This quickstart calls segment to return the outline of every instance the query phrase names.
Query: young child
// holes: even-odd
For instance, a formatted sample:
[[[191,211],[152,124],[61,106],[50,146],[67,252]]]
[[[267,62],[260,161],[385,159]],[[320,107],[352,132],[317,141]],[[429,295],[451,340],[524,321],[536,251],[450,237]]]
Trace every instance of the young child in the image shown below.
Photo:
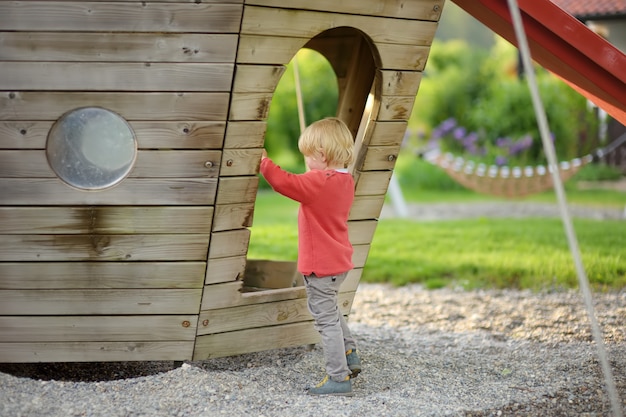
[[[275,191],[300,203],[298,218],[298,270],[304,277],[309,311],[321,336],[327,375],[318,385],[309,389],[307,393],[315,395],[352,395],[351,378],[357,376],[361,369],[360,359],[356,351],[356,343],[338,306],[337,298],[339,289],[347,274],[353,268],[352,257],[353,249],[348,237],[348,216],[354,197],[354,181],[347,168],[354,158],[354,142],[351,134],[345,123],[336,118],[326,118],[313,123],[302,132],[298,142],[299,150],[304,156],[308,171],[303,174],[288,173],[272,162],[264,150],[259,170]]]

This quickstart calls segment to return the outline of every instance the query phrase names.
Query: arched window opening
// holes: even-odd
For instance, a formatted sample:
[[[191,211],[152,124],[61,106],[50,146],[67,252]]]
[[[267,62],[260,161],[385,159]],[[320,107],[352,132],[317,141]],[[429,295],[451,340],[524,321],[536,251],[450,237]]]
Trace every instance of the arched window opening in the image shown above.
[[[295,56],[290,63],[275,91],[268,118],[265,145],[269,156],[285,170],[296,173],[305,172],[304,160],[297,147],[297,143],[301,130],[307,125],[324,117],[335,116],[344,121],[352,132],[355,139],[356,163],[350,169],[355,177],[367,150],[367,136],[371,126],[370,122],[377,113],[379,102],[375,97],[380,86],[376,73],[378,59],[374,49],[363,33],[353,28],[339,27],[322,33],[309,41]],[[272,297],[269,291],[304,291],[302,277],[297,271],[297,203],[274,192],[265,181],[261,179],[255,205],[254,218],[243,280],[243,292],[252,295],[262,293]],[[362,265],[362,251],[354,249],[357,262]]]
[[[304,160],[297,147],[297,143],[301,130],[313,121],[337,115],[338,89],[337,79],[331,65],[323,55],[310,49],[301,49],[291,61],[276,89],[271,105],[268,118],[265,144],[269,155],[275,162],[288,171],[298,173],[305,172]],[[244,279],[244,292],[253,292],[261,290],[291,288],[303,285],[302,278],[296,269],[297,255],[297,217],[298,203],[274,192],[265,181],[261,178],[255,206],[254,224],[251,228],[251,235]]]

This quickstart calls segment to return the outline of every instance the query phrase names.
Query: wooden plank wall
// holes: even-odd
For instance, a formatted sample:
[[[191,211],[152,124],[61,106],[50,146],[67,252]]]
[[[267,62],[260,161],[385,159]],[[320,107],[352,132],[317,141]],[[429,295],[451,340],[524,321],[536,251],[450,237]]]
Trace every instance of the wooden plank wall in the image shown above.
[[[230,111],[229,126],[234,122],[241,126],[265,120],[269,97],[265,93],[273,91],[278,80],[272,77],[262,80],[256,68],[287,65],[299,49],[320,33],[345,26],[357,28],[348,35],[357,37],[358,29],[370,37],[373,45],[372,54],[379,54],[375,77],[377,93],[374,108],[363,116],[362,129],[357,138],[359,157],[353,172],[357,181],[355,202],[350,217],[350,238],[355,248],[354,261],[356,267],[349,275],[340,293],[340,306],[344,315],[349,314],[384,200],[387,188],[403,137],[442,7],[444,1],[419,1],[404,3],[404,8],[396,1],[355,0],[342,2],[330,1],[313,2],[301,0],[247,0],[244,8],[232,102],[253,102],[248,112]],[[200,316],[194,360],[318,342],[319,336],[311,325],[303,287],[239,294],[234,291],[242,288],[239,281],[217,284],[207,281],[213,274],[210,259]],[[338,39],[322,40],[329,43],[327,59],[333,61],[333,53],[350,55],[351,40]],[[344,90],[346,106],[353,104],[348,81],[338,73],[340,89]],[[244,83],[251,87],[246,98],[235,88]],[[229,275],[234,278],[240,271],[235,268]],[[359,73],[353,72],[346,75],[354,77]]]
[[[300,48],[325,31],[345,27],[348,36],[318,40],[330,61],[337,62],[357,42],[371,47],[375,100],[363,116],[349,112],[365,106],[362,79],[355,65],[337,76],[342,93],[341,116],[363,121],[357,135],[358,160],[352,171],[357,181],[355,203],[350,216],[350,236],[355,248],[355,265],[342,289],[340,307],[347,316],[357,288],[444,0],[360,0],[311,2],[302,0],[159,0],[147,2],[117,1],[0,0],[0,362],[201,359],[318,342],[306,310],[304,289],[300,287],[241,294],[241,290],[258,183],[258,168],[272,94],[287,64]],[[138,137],[138,159],[128,178],[109,190],[87,192],[70,188],[53,174],[45,158],[46,137],[53,123],[65,112],[82,106],[100,106],[124,116]]]
[[[0,361],[184,360],[192,357],[212,231],[231,228],[223,219],[213,224],[213,216],[226,210],[241,213],[240,201],[231,194],[243,189],[234,176],[233,190],[218,190],[220,171],[240,176],[242,164],[251,165],[250,175],[254,174],[253,156],[245,152],[225,155],[222,149],[226,132],[238,37],[243,5],[241,0],[191,2],[174,0],[150,2],[118,1],[0,1]],[[63,113],[84,106],[100,106],[116,112],[128,121],[138,140],[138,159],[129,177],[111,189],[90,192],[73,189],[57,178],[47,163],[45,149],[48,130]],[[224,245],[224,237],[215,237],[223,254],[231,249],[245,255],[241,246]],[[238,159],[236,164],[221,165],[229,159]]]

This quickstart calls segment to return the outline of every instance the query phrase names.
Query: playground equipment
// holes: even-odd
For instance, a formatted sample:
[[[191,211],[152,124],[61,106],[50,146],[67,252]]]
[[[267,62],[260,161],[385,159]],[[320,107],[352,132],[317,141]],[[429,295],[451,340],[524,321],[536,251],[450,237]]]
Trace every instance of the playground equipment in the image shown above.
[[[538,193],[551,189],[554,185],[549,166],[540,165],[534,166],[505,166],[487,165],[483,163],[477,163],[449,153],[443,153],[436,148],[423,153],[423,158],[432,164],[439,166],[453,179],[465,187],[481,193],[508,198],[519,198]],[[584,166],[600,159],[626,142],[626,134],[624,134],[608,145],[583,156],[569,161],[562,161],[557,165],[562,180],[566,181],[571,178]]]
[[[352,170],[356,180],[356,200],[349,220],[356,267],[345,283],[340,303],[343,313],[348,314],[415,96],[443,6],[443,0],[405,3],[372,1],[336,2],[223,0],[198,2],[0,1],[0,236],[0,362],[63,361],[175,360],[201,359],[318,342],[307,311],[304,288],[293,280],[294,269],[286,264],[248,261],[247,252],[259,179],[257,175],[270,101],[286,65],[300,48],[312,48],[326,57],[336,72],[340,91],[338,114],[355,134],[359,158]],[[366,112],[366,101],[372,93],[374,106]]]
[[[148,2],[25,0],[17,2],[0,1],[0,348],[0,362],[195,360],[318,342],[306,308],[305,293],[291,265],[246,259],[258,183],[258,169],[271,97],[288,61],[302,48],[314,49],[326,57],[337,75],[339,90],[338,115],[354,133],[358,158],[352,170],[356,183],[356,197],[349,223],[355,265],[339,295],[342,312],[348,315],[368,251],[445,0],[364,0],[343,2],[290,0],[231,0]],[[600,103],[611,115],[623,121],[626,98],[623,69],[626,58],[599,37],[592,41],[613,55],[612,62],[563,61],[563,49],[572,54],[594,34],[557,7],[557,17],[568,23],[577,37],[530,34],[539,61]],[[497,1],[456,1],[472,14],[495,23],[494,31],[507,35],[510,24],[496,11],[505,6]],[[541,26],[555,17],[540,10],[532,22]],[[547,0],[520,2],[524,13],[535,3],[545,6]]]

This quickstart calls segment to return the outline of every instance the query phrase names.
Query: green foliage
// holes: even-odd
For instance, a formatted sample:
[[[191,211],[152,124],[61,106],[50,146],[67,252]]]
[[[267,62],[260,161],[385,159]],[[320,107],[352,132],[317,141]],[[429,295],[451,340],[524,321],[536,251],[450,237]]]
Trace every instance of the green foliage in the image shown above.
[[[461,191],[466,189],[452,179],[440,168],[421,159],[407,153],[402,153],[397,161],[394,175],[397,175],[401,188],[407,192],[414,192],[418,194],[424,191],[437,191],[438,193],[450,191]]]
[[[297,147],[297,141],[300,134],[300,129],[293,60],[287,67],[285,72],[278,85],[272,100],[268,117],[265,145],[269,155],[284,168],[293,172],[304,172],[304,164]],[[337,80],[333,70],[329,63],[323,56],[316,52],[308,49],[301,49],[294,59],[298,59],[298,69],[306,124],[326,117],[335,116],[337,109],[338,91]]]
[[[494,44],[494,37],[493,32],[454,3],[449,1],[445,4],[438,26],[435,39],[443,41],[454,39],[464,39],[471,45],[477,48],[488,49]]]
[[[431,50],[424,76],[421,82],[414,109],[411,124],[425,126],[429,128],[437,125],[446,119],[457,114],[463,114],[469,112],[491,80],[483,77],[480,66],[486,56],[486,52],[482,50],[472,51],[461,39],[444,43],[434,41]]]
[[[573,179],[575,181],[596,181],[617,180],[623,177],[623,176],[619,168],[603,163],[596,163],[587,165],[576,174]]]
[[[465,42],[458,40],[445,43],[434,43],[416,101],[410,125],[413,129],[417,126],[432,132],[432,139],[440,141],[442,149],[488,164],[531,165],[546,163],[529,88],[526,81],[517,77],[517,49],[500,38],[488,55],[481,50],[472,50]],[[536,68],[535,72],[543,105],[559,159],[568,160],[590,151],[591,144],[596,143],[597,121],[586,105],[586,99],[561,80],[541,68]],[[451,121],[455,122],[456,131],[449,130],[445,136],[438,131]],[[523,141],[526,145],[521,153],[518,146],[515,154],[508,153],[508,146],[516,147]]]
[[[537,125],[536,117],[527,83],[516,78],[506,78],[497,83],[491,83],[485,96],[478,101],[474,110],[468,114],[467,126],[485,133],[487,142],[493,144],[500,138],[508,137],[518,139],[529,134],[532,138],[532,145],[527,151],[528,163],[545,163],[546,159],[543,153],[543,147]],[[562,160],[578,157],[578,145],[582,132],[587,132],[590,128],[587,122],[589,115],[584,98],[560,80],[543,70],[537,70],[537,80],[542,102],[548,118],[548,122],[558,157]]]
[[[297,257],[297,217],[298,203],[270,190],[258,192],[255,208],[253,225],[251,229],[251,233],[248,256],[249,259],[267,259],[285,261],[295,261]]]

